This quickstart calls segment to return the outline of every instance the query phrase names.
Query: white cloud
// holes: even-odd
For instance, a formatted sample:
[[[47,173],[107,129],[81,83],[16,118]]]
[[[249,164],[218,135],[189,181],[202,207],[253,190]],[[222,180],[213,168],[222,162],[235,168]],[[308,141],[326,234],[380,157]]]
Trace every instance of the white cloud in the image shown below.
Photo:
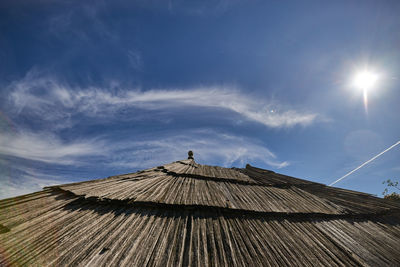
[[[134,89],[124,90],[115,86],[108,88],[89,87],[85,88],[74,88],[60,83],[54,79],[47,77],[38,77],[34,74],[30,73],[22,80],[12,83],[9,87],[11,100],[17,112],[26,111],[37,115],[46,120],[57,121],[68,121],[75,113],[95,117],[111,116],[118,111],[129,108],[138,108],[146,110],[165,110],[175,108],[191,107],[216,110],[212,116],[218,116],[218,109],[227,110],[240,115],[246,120],[260,123],[268,127],[277,128],[309,125],[317,119],[318,115],[311,112],[304,112],[289,108],[285,108],[271,100],[259,99],[242,93],[235,88],[227,86],[204,86],[182,89],[158,89],[142,91]]]
[[[160,137],[156,139],[126,142],[116,145],[116,149],[122,149],[117,153],[113,153],[114,157],[109,161],[111,165],[129,168],[147,168],[157,166],[163,163],[168,163],[174,160],[181,160],[187,157],[187,151],[194,150],[196,161],[203,164],[207,164],[211,162],[228,167],[244,167],[245,164],[256,160],[274,168],[283,168],[290,164],[286,161],[278,161],[276,155],[264,146],[253,141],[247,138],[226,134],[210,130],[196,130],[194,131],[188,131],[184,134],[172,135],[164,138]]]
[[[189,109],[203,114],[207,109],[213,117],[226,116],[227,111],[241,116],[242,120],[257,122],[269,127],[277,128],[311,124],[317,118],[317,114],[301,112],[291,109],[285,109],[272,101],[259,99],[243,94],[240,90],[227,86],[201,87],[185,89],[121,90],[117,82],[106,88],[90,87],[84,88],[68,86],[48,76],[41,76],[31,71],[24,79],[14,82],[6,88],[8,92],[7,110],[11,116],[37,120],[29,124],[48,122],[42,125],[36,125],[36,129],[16,127],[17,132],[8,132],[0,131],[0,155],[13,164],[14,175],[0,178],[0,198],[22,194],[39,190],[44,186],[69,182],[71,177],[76,180],[83,178],[79,169],[84,167],[86,174],[96,169],[96,173],[106,173],[110,175],[152,167],[186,158],[188,150],[194,150],[196,161],[203,164],[242,167],[247,163],[270,166],[279,169],[289,165],[288,161],[282,161],[263,144],[248,138],[210,129],[193,130],[188,128],[184,131],[171,129],[141,137],[103,135],[93,138],[88,135],[82,139],[69,141],[62,138],[64,128],[73,127],[75,123],[86,119],[91,122],[100,122],[103,117],[113,120],[119,117],[119,112],[139,109],[174,112],[181,112]],[[67,180],[59,175],[60,164],[64,173],[69,175]],[[36,163],[41,163],[36,171]],[[26,166],[33,166],[31,171]]]
[[[80,168],[84,166],[86,174],[94,171],[98,172],[102,170],[111,175],[154,167],[159,165],[186,158],[188,149],[194,151],[196,161],[203,164],[212,164],[228,167],[244,167],[245,164],[254,162],[267,165],[277,169],[289,166],[288,162],[278,160],[275,154],[261,144],[247,138],[227,134],[210,130],[189,130],[182,134],[168,134],[140,140],[133,140],[129,137],[121,138],[94,140],[83,140],[71,142],[64,142],[54,134],[44,133],[34,133],[26,131],[11,135],[0,132],[0,153],[4,158],[0,158],[0,169],[2,173],[0,179],[0,199],[28,193],[41,190],[45,186],[65,183],[82,179]],[[68,178],[59,175],[59,165],[65,165],[61,168]],[[31,161],[43,163],[39,170]],[[110,169],[116,173],[109,173]]]
[[[42,191],[43,187],[55,185],[64,183],[68,183],[70,181],[61,180],[63,181],[53,179],[37,178],[35,177],[41,177],[41,174],[37,174],[37,176],[30,176],[25,174],[18,177],[18,179],[9,179],[5,180],[5,179],[0,180],[0,199],[1,199],[28,194],[33,192]]]
[[[18,133],[8,133],[0,132],[0,154],[48,163],[68,165],[81,163],[79,159],[86,156],[98,156],[106,152],[106,148],[103,142],[95,139],[91,140],[79,140],[71,142],[65,142],[55,135],[47,132],[35,133],[27,131],[22,131]]]
[[[18,179],[0,179],[0,199],[8,198],[22,195],[27,194],[34,192],[41,191],[43,187],[55,185],[70,182],[64,180],[62,181],[53,179],[37,178],[35,177],[41,177],[41,173],[34,176],[26,175],[26,174],[18,177]]]
[[[205,164],[213,162],[229,167],[236,164],[241,166],[253,160],[257,160],[275,168],[281,168],[287,166],[288,162],[278,161],[273,153],[261,144],[247,138],[227,134],[211,130],[188,130],[184,133],[168,133],[164,136],[154,136],[150,138],[138,140],[137,138],[133,140],[129,137],[123,137],[113,138],[112,136],[94,139],[77,140],[70,142],[63,141],[57,135],[46,132],[35,133],[28,131],[21,131],[17,133],[8,133],[0,132],[0,154],[8,157],[10,156],[26,160],[30,160],[50,164],[75,166],[91,166],[100,160],[104,166],[131,168],[137,169],[156,166],[163,162],[168,162],[185,158],[188,150],[196,151],[197,158]]]
[[[45,186],[49,186],[55,184],[57,184],[52,181],[49,181],[41,179],[28,179],[18,178],[20,179],[6,180],[0,180],[0,199],[3,199],[22,195],[27,194],[34,192],[40,191]]]
[[[0,199],[7,198],[30,193],[42,190],[44,188],[42,187],[71,182],[64,177],[57,175],[53,175],[48,173],[44,173],[32,167],[27,166],[19,164],[18,161],[12,160],[8,160],[0,157]]]

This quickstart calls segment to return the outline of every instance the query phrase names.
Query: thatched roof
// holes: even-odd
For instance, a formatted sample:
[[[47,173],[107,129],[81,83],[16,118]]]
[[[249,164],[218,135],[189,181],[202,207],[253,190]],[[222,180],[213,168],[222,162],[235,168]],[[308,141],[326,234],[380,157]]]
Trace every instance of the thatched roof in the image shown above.
[[[335,188],[249,166],[244,169],[231,169],[197,164],[193,158],[138,172],[85,182],[49,187],[39,192],[0,201],[0,265],[27,264],[66,266],[81,265],[104,266],[119,265],[140,266],[267,266],[364,265],[379,266],[400,265],[400,205],[363,193]]]

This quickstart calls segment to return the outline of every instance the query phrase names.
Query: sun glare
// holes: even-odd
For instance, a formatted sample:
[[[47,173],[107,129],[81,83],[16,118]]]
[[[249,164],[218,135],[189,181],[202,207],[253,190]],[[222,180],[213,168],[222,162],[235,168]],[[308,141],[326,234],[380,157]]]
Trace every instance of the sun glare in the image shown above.
[[[366,90],[374,87],[378,79],[378,75],[374,73],[367,71],[364,71],[357,73],[355,77],[354,78],[354,86],[360,89]]]
[[[358,89],[361,89],[363,93],[363,98],[364,106],[366,114],[368,114],[368,91],[373,88],[376,87],[376,84],[378,80],[378,75],[375,73],[370,71],[364,70],[365,71],[358,72],[354,77],[353,82],[353,86]]]

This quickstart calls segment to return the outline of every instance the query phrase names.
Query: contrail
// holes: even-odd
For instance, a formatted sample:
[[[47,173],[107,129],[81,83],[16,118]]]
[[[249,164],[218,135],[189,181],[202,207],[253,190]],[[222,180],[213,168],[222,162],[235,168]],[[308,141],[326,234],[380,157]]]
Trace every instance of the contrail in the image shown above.
[[[343,179],[356,171],[369,163],[379,157],[393,148],[400,144],[400,141],[397,142],[385,150],[375,156],[369,160],[365,162],[353,170],[343,176],[332,183],[328,185],[331,186],[340,181]]]

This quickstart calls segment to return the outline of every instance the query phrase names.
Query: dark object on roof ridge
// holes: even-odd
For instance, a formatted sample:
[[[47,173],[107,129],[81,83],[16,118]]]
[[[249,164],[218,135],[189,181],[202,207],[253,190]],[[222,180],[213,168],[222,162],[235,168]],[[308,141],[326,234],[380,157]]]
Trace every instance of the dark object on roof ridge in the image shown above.
[[[194,161],[194,155],[192,151],[190,149],[188,152],[188,159],[193,159]]]

